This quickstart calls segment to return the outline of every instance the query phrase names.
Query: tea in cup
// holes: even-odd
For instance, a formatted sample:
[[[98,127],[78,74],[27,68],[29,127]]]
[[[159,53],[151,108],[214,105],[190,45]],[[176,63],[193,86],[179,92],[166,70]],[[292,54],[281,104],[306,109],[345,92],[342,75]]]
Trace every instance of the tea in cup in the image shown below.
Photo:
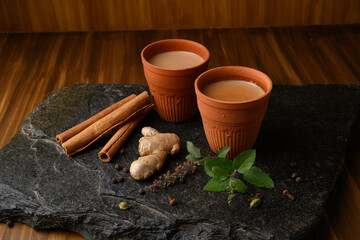
[[[225,146],[229,146],[230,150],[228,154],[229,157],[235,157],[242,152],[252,148],[256,140],[266,111],[271,90],[272,90],[272,81],[267,75],[255,69],[238,66],[226,66],[212,69],[205,72],[198,77],[195,82],[195,88],[197,99],[197,103],[202,119],[204,129],[207,140],[211,148],[215,153],[218,148]]]
[[[155,42],[148,45],[142,50],[141,55],[144,70],[144,74],[149,87],[152,98],[157,112],[162,119],[171,122],[180,122],[185,121],[193,117],[197,111],[196,98],[194,87],[194,82],[197,77],[206,70],[210,55],[208,49],[202,45],[193,41],[181,39],[167,39]]]

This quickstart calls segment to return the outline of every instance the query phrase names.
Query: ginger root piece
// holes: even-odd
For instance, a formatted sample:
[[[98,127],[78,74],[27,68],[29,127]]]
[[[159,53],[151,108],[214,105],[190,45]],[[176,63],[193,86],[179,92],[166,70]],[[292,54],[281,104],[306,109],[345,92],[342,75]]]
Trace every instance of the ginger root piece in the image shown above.
[[[176,134],[172,133],[159,133],[156,129],[149,127],[144,127],[141,131],[144,137],[139,139],[139,151],[140,157],[131,164],[130,169],[130,174],[134,179],[138,180],[142,180],[150,177],[153,173],[161,168],[168,154],[174,155],[179,152],[180,148],[180,139]]]

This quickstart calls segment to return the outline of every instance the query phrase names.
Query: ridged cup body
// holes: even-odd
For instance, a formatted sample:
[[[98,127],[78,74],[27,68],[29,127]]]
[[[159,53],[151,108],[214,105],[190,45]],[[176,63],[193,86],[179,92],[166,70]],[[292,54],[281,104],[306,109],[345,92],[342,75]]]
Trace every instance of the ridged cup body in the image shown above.
[[[208,70],[199,76],[195,82],[195,88],[198,106],[202,119],[204,129],[207,140],[211,148],[215,153],[218,148],[225,146],[230,146],[229,157],[235,157],[242,152],[252,148],[257,138],[261,125],[264,116],[267,108],[269,98],[272,87],[272,81],[267,75],[257,70],[251,68],[238,66],[226,66]],[[201,91],[208,85],[215,82],[229,79],[251,81],[255,83],[265,91],[264,95],[253,100],[238,102],[229,102],[217,100],[204,95]]]
[[[197,110],[196,97],[194,87],[194,82],[197,77],[207,69],[207,67],[210,55],[208,50],[201,44],[189,40],[179,39],[165,39],[150,44],[144,48],[141,54],[145,77],[158,115],[163,119],[170,122],[180,122],[185,121],[193,117]],[[204,62],[194,67],[174,70],[161,68],[149,63],[149,59],[157,54],[168,51],[186,51],[194,53],[200,56],[204,59]]]

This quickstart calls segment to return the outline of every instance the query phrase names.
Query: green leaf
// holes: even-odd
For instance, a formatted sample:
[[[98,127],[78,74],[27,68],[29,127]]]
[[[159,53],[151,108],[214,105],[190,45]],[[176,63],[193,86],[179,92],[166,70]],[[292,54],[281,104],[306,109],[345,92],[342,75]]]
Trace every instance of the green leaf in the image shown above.
[[[197,158],[192,155],[193,154],[189,154],[186,156],[186,160],[189,160],[193,162],[196,162],[200,160],[200,158]]]
[[[193,144],[192,142],[188,141],[187,142],[187,148],[188,152],[196,158],[201,158],[201,156],[200,149]]]
[[[246,192],[248,188],[247,187],[244,183],[244,182],[239,179],[236,178],[232,180],[232,184],[231,184],[233,188],[239,192],[244,193]]]
[[[209,191],[225,191],[228,186],[229,186],[230,178],[231,177],[228,177],[222,180],[216,177],[210,179],[210,181],[205,185],[204,190]]]
[[[209,176],[212,177],[214,177],[214,175],[212,171],[212,167],[211,166],[207,166],[205,162],[204,169],[205,173]]]
[[[216,177],[220,179],[220,180],[224,180],[225,178],[229,177],[229,175],[225,169],[224,171],[224,169],[217,166],[213,166],[215,167],[212,167],[212,171],[211,172],[213,173],[214,177]]]
[[[226,157],[226,154],[229,152],[230,148],[229,146],[225,146],[223,147],[222,147],[218,149],[217,150],[217,156],[220,157]]]
[[[238,170],[238,172],[242,173],[242,174],[251,168],[255,162],[256,152],[255,150],[247,150],[238,155],[234,160],[233,163],[234,168]]]
[[[206,158],[210,157],[212,156],[206,153],[202,153],[201,151],[201,157]]]
[[[243,176],[246,181],[258,187],[274,188],[274,183],[273,181],[265,172],[258,168],[254,166],[253,165],[250,169],[243,173]]]
[[[215,166],[219,167],[223,169],[230,175],[231,175],[234,170],[235,170],[232,165],[232,160],[222,157],[218,157],[216,158],[210,159],[206,161],[205,166],[205,171],[209,176],[213,177],[213,175],[209,174],[208,173],[208,172],[212,172],[212,168]]]

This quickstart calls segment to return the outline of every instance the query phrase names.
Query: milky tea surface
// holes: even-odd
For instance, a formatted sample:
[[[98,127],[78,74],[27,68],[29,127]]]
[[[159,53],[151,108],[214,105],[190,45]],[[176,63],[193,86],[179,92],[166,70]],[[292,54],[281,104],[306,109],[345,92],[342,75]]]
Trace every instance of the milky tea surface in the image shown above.
[[[190,68],[199,65],[204,62],[204,59],[200,56],[194,53],[186,51],[169,51],[161,53],[160,53],[156,55],[149,59],[149,63],[158,67],[162,68],[175,70],[180,69]]]
[[[265,91],[255,83],[241,80],[224,80],[222,81],[215,82],[205,87],[202,91],[205,95],[211,98],[223,101],[234,102],[239,102],[253,100],[258,98],[264,95]]]

